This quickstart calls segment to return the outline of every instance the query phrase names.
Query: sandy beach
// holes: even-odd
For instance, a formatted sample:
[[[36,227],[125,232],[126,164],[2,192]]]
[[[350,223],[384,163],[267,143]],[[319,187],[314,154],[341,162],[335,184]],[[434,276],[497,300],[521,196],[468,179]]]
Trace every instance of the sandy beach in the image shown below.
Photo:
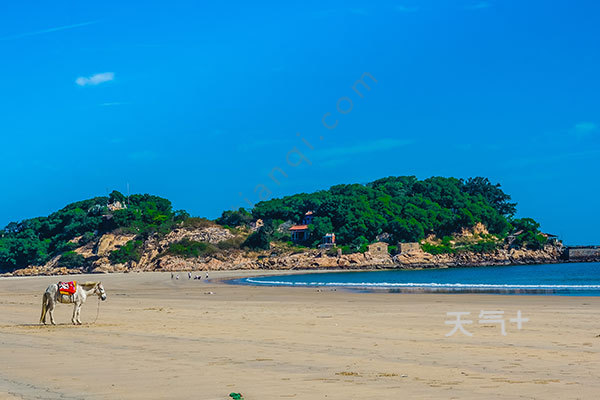
[[[169,273],[133,273],[71,277],[77,280],[102,280],[109,298],[101,306],[96,324],[97,299],[91,298],[82,310],[83,326],[70,325],[72,306],[59,304],[55,313],[58,326],[39,326],[42,292],[59,277],[0,278],[0,399],[227,399],[230,392],[241,392],[246,400],[285,399],[372,399],[403,398],[426,399],[596,399],[600,394],[600,297],[457,295],[366,293],[327,289],[232,286],[215,281],[171,280]],[[457,332],[448,338],[447,312],[470,312],[471,325],[464,326],[473,336]],[[501,334],[499,324],[479,324],[480,310],[503,310],[507,336]],[[240,276],[250,272],[211,272],[211,279]],[[508,319],[516,317],[519,309],[528,320],[520,329]]]

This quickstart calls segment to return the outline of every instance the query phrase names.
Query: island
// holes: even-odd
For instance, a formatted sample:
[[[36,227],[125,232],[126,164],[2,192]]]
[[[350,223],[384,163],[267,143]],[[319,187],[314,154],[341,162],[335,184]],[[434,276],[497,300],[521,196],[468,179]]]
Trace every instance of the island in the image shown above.
[[[215,220],[191,216],[185,210],[174,210],[169,200],[149,194],[124,195],[116,190],[108,196],[98,197],[73,203],[47,216],[10,223],[0,231],[0,272],[6,275],[44,275],[101,272],[266,269],[334,269],[423,268],[551,263],[600,260],[600,248],[596,246],[565,247],[558,236],[540,231],[540,224],[531,218],[515,218],[517,204],[497,185],[482,177],[460,179],[449,177],[433,177],[421,180],[413,176],[385,177],[366,184],[343,184],[312,193],[303,193],[259,202],[251,209],[226,210]]]

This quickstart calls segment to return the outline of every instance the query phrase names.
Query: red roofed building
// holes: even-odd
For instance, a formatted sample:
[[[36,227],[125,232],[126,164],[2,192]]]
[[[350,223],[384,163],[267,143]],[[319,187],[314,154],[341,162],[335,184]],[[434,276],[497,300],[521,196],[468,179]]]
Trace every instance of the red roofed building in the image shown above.
[[[301,242],[307,241],[310,235],[310,231],[308,227],[308,225],[295,225],[290,228],[291,236],[291,240],[296,243]]]
[[[296,243],[304,242],[308,240],[310,235],[310,231],[308,225],[312,224],[313,216],[313,211],[309,211],[305,213],[305,214],[301,225],[297,225],[293,226],[289,229],[291,233],[291,240]]]

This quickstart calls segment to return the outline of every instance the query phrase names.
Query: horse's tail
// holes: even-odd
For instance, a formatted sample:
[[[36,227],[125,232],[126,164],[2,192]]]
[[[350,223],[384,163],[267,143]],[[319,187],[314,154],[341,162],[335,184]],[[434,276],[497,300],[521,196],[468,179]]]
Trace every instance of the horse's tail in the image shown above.
[[[47,312],[48,302],[48,293],[46,292],[45,291],[42,297],[42,308],[40,320],[40,323],[45,323],[45,317]]]

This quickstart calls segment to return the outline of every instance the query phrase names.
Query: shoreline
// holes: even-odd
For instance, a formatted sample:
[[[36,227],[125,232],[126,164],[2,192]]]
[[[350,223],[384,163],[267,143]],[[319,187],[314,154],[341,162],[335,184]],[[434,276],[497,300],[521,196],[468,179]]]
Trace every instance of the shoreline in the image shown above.
[[[217,271],[264,271],[287,272],[291,271],[320,272],[341,272],[364,271],[401,270],[412,270],[466,268],[493,267],[505,267],[528,265],[573,264],[581,263],[600,262],[600,258],[592,259],[579,259],[565,260],[561,259],[549,260],[514,262],[451,263],[416,263],[406,264],[400,263],[396,264],[382,263],[377,263],[366,265],[322,266],[279,268],[270,268],[266,267],[252,268],[238,268],[224,269],[226,268],[212,269],[202,264],[204,263],[194,264],[197,268],[191,268],[187,265],[180,269],[157,270],[139,269],[127,269],[96,271],[87,271],[79,269],[61,270],[59,273],[56,269],[48,271],[40,270],[37,274],[29,270],[35,267],[29,267],[17,270],[12,272],[0,273],[0,279],[7,278],[45,276],[58,276],[90,274],[94,275],[128,273],[153,272],[162,273],[160,272]]]
[[[429,280],[423,280],[417,276],[415,280],[405,280],[399,275],[385,273],[394,270],[387,269],[352,270],[310,270],[300,271],[296,274],[292,273],[260,274],[250,276],[225,278],[219,279],[220,283],[245,286],[294,288],[301,287],[326,290],[331,289],[339,289],[365,293],[428,294],[477,294],[558,296],[577,297],[600,297],[600,282],[589,283],[585,279],[580,283],[562,282],[562,276],[554,277],[557,271],[550,271],[548,277],[550,281],[535,283],[526,283],[510,281],[494,281],[494,276],[481,276],[479,281],[470,281],[468,276],[457,277],[458,280],[449,280],[438,274],[437,278],[433,277]],[[351,274],[355,272],[358,274],[365,273],[365,278],[356,280]],[[523,264],[515,266],[494,266],[488,267],[495,269],[504,267],[508,268],[525,267]],[[306,275],[299,279],[287,279],[291,275]],[[379,272],[378,277],[368,276],[367,272]],[[320,273],[330,275],[326,278],[322,279],[316,276]],[[343,278],[328,274],[345,274]],[[518,271],[505,271],[509,274],[513,272],[519,275]],[[475,270],[474,266],[467,269]],[[545,267],[540,270],[545,272]]]
[[[62,278],[67,276],[75,280],[103,280],[98,277],[147,275],[154,276],[169,275],[176,272],[182,274],[180,279],[171,281],[189,281],[204,284],[261,288],[277,288],[286,289],[291,288],[313,290],[340,290],[357,293],[378,293],[424,295],[466,295],[505,296],[536,296],[559,297],[596,298],[600,296],[587,294],[578,295],[576,290],[548,287],[542,285],[538,288],[502,288],[492,284],[488,287],[477,288],[480,284],[456,288],[440,286],[419,286],[417,282],[412,286],[402,287],[396,286],[358,285],[357,286],[330,284],[258,284],[235,282],[247,278],[257,278],[275,276],[360,272],[375,272],[399,270],[392,268],[366,268],[348,269],[339,268],[335,269],[261,270],[228,270],[212,271],[200,270],[196,272],[210,272],[211,277],[207,280],[189,280],[186,275],[187,271],[136,271],[105,273],[89,273],[66,275],[7,276],[0,276],[0,282],[4,281],[43,278]],[[518,265],[486,265],[480,267],[505,267],[522,266],[526,264],[516,264]],[[464,267],[450,267],[438,269],[466,268],[479,268],[466,266]],[[428,268],[412,268],[409,270],[422,270]],[[528,265],[545,265],[543,264],[527,264]]]
[[[321,249],[291,246],[287,243],[277,242],[266,250],[251,250],[238,244],[245,236],[239,232],[232,233],[229,229],[212,224],[208,226],[178,227],[164,236],[155,234],[144,240],[141,252],[137,258],[119,262],[113,255],[134,239],[135,235],[116,231],[104,234],[91,241],[83,243],[72,251],[83,261],[74,264],[62,263],[62,255],[56,255],[42,265],[32,265],[3,274],[5,276],[16,275],[63,275],[92,272],[99,273],[148,271],[249,270],[295,270],[302,269],[319,270],[424,269],[547,264],[600,261],[600,254],[573,247],[564,247],[561,242],[549,243],[538,249],[529,249],[525,247],[512,247],[506,244],[489,251],[436,251],[429,253],[420,245],[391,250],[385,242],[381,247],[371,245],[366,252],[343,253],[341,248]],[[172,245],[184,243],[202,243],[210,251],[191,253],[169,252]]]

